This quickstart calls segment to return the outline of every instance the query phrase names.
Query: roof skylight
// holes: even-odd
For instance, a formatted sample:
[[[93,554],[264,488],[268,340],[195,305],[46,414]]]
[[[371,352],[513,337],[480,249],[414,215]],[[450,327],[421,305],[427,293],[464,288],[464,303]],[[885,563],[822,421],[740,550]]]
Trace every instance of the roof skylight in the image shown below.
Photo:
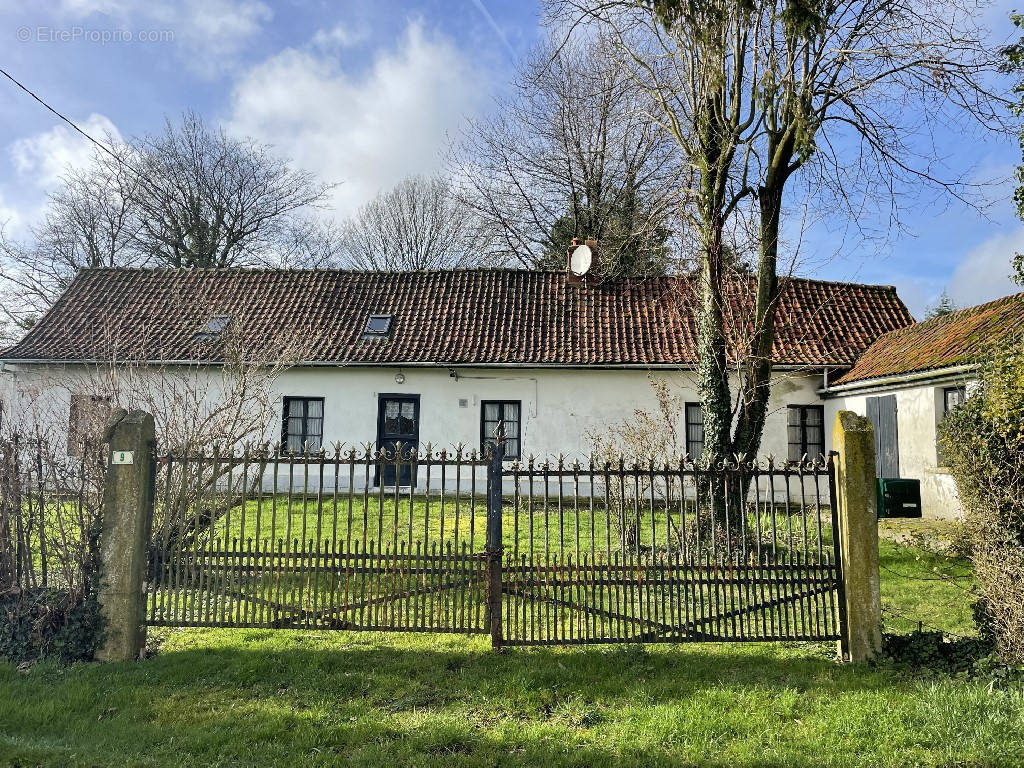
[[[369,316],[363,331],[363,338],[386,338],[390,333],[392,321],[392,315],[388,314],[374,314]]]
[[[198,341],[213,341],[218,339],[230,324],[231,319],[231,315],[225,314],[218,314],[209,318],[203,328],[198,331],[194,334],[194,339]]]

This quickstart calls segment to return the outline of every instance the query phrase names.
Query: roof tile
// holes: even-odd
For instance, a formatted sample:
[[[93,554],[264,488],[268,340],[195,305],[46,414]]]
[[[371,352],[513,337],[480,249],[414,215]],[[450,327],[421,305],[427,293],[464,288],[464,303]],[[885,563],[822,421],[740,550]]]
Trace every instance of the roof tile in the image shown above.
[[[852,369],[834,381],[835,385],[888,376],[907,374],[979,362],[991,351],[993,345],[1007,339],[1024,334],[1024,293],[1020,293],[938,317],[887,333],[878,337],[858,359]]]
[[[95,360],[99,359],[218,360],[217,346],[197,342],[193,335],[211,313],[230,313],[246,344],[257,346],[282,329],[310,337],[309,362],[347,364],[393,364],[397,363],[567,365],[686,365],[694,363],[696,346],[695,293],[688,277],[668,277],[621,281],[581,287],[567,285],[565,273],[498,269],[473,269],[414,272],[380,272],[235,269],[185,270],[97,269],[81,271],[55,305],[19,343],[0,354],[6,360]],[[782,365],[847,366],[880,334],[906,326],[913,320],[893,288],[786,278],[781,281],[774,360]],[[726,310],[731,349],[738,350],[750,332],[754,283],[744,278],[730,285]],[[361,339],[366,317],[374,313],[392,313],[394,320],[390,339]]]

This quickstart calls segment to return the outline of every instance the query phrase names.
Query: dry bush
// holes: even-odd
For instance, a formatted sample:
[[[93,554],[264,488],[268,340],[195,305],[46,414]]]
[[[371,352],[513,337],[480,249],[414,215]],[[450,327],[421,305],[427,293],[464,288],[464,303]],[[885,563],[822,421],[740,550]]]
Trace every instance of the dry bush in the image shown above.
[[[281,329],[255,339],[247,337],[242,319],[231,317],[215,296],[171,296],[162,310],[184,316],[183,326],[201,329],[211,318],[226,317],[226,325],[197,345],[195,362],[181,363],[176,349],[163,349],[158,334],[149,334],[146,327],[128,329],[128,336],[111,326],[100,330],[100,363],[54,371],[18,394],[23,421],[41,425],[51,434],[51,444],[75,452],[82,442],[100,443],[108,417],[117,409],[145,411],[154,415],[158,455],[191,459],[185,472],[183,461],[171,461],[173,471],[159,471],[152,540],[173,545],[187,544],[202,536],[223,513],[238,501],[238,488],[255,486],[265,473],[271,449],[267,438],[276,434],[280,424],[279,400],[274,387],[282,374],[307,357],[313,335],[300,328]],[[243,462],[237,453],[248,447],[249,462]],[[69,431],[68,402],[73,410]]]
[[[672,392],[668,383],[651,376],[649,382],[655,396],[656,408],[651,411],[636,408],[632,419],[608,426],[600,431],[589,431],[585,437],[593,445],[592,460],[595,466],[626,470],[664,465],[670,462],[680,463],[685,453],[685,436],[677,429],[685,403]],[[624,552],[635,553],[639,545],[636,535],[638,512],[651,497],[652,491],[650,480],[641,474],[637,483],[631,477],[609,475],[606,487],[600,491],[608,499],[614,531]],[[653,492],[656,503],[667,503],[668,490],[664,484],[655,483]],[[677,532],[680,546],[682,545],[682,532]]]

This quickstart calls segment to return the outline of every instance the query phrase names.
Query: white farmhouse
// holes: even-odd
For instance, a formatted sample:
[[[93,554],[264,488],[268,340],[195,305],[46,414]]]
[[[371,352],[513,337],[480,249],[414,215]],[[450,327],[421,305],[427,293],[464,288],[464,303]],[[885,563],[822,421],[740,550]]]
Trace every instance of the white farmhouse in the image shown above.
[[[45,397],[72,431],[95,396],[90,383],[104,371],[142,365],[154,376],[186,375],[215,379],[230,343],[241,356],[255,359],[281,344],[297,357],[273,382],[269,400],[274,413],[264,438],[294,450],[337,442],[481,447],[500,419],[508,433],[507,456],[588,455],[597,436],[643,412],[656,417],[660,412],[652,382],[665,382],[676,407],[671,425],[692,457],[700,453],[702,436],[699,402],[693,378],[696,332],[693,285],[683,276],[576,285],[565,273],[502,269],[476,269],[400,273],[242,269],[180,270],[98,269],[81,271],[58,302],[19,343],[0,354],[4,373],[4,408],[10,419]],[[888,367],[876,376],[873,360],[884,341],[914,330],[912,317],[892,287],[785,278],[777,311],[774,382],[761,452],[786,460],[827,451],[835,412],[843,407],[866,412],[869,392],[902,394]],[[879,468],[932,482],[933,476],[915,456],[930,451],[934,469],[936,403],[928,413],[930,432],[900,425],[899,461]],[[738,350],[750,331],[753,284],[743,279],[732,284],[726,309],[731,344]],[[929,491],[925,514],[955,514],[955,499]],[[938,387],[959,385],[958,369],[928,385]]]

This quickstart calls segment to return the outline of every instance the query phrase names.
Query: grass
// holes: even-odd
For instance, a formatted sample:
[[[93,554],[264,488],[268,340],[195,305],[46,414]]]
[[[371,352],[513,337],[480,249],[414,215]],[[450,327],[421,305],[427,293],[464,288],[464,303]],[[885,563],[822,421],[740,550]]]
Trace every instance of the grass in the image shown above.
[[[435,626],[462,631],[472,626],[484,632],[484,561],[477,555],[485,548],[486,502],[472,497],[439,498],[396,492],[375,496],[367,493],[263,494],[223,509],[209,536],[176,552],[172,543],[148,607],[154,623],[204,625],[213,617],[247,627],[281,626],[294,614],[276,609],[278,602],[304,608],[296,626],[310,629],[349,624],[370,628],[422,626],[417,617],[429,615]],[[813,504],[748,509],[740,532],[727,532],[720,522],[713,537],[706,519],[696,527],[694,508],[650,500],[614,507],[605,500],[551,497],[506,500],[503,516],[506,581],[511,583],[504,609],[518,620],[507,622],[506,637],[522,640],[584,634],[601,614],[645,616],[662,611],[678,612],[695,622],[718,605],[735,607],[772,599],[775,590],[794,590],[796,581],[820,577],[810,567],[798,572],[799,564],[825,562],[832,554],[830,517]],[[832,631],[816,614],[833,596],[818,594],[767,611],[690,629],[720,633],[730,625],[749,634],[803,638]],[[679,564],[739,563],[752,568],[766,561],[795,563],[788,582],[756,586],[710,583],[708,572],[682,592],[664,584]],[[582,565],[581,580],[589,564],[635,564],[649,569],[643,590],[626,584],[589,587],[565,585]],[[531,595],[583,604],[588,612],[562,610],[515,593],[517,585]],[[651,631],[648,625],[618,622],[618,637]],[[358,561],[378,570],[377,578],[347,568]],[[555,568],[538,584],[533,567],[539,564]],[[379,586],[385,594],[404,596],[374,603]],[[168,541],[166,527],[158,529],[154,539]]]
[[[1018,765],[1024,750],[1024,692],[1018,687],[991,687],[983,682],[903,672],[882,666],[836,665],[831,646],[808,644],[715,645],[534,649],[492,654],[483,638],[252,630],[161,630],[161,653],[144,663],[60,666],[41,662],[24,674],[0,663],[0,765],[230,766],[238,765],[567,766],[969,766]],[[912,629],[918,619],[952,632],[969,633],[969,570],[960,561],[882,542],[883,603],[907,618],[886,614],[896,630]],[[936,579],[936,570],[957,580]]]

